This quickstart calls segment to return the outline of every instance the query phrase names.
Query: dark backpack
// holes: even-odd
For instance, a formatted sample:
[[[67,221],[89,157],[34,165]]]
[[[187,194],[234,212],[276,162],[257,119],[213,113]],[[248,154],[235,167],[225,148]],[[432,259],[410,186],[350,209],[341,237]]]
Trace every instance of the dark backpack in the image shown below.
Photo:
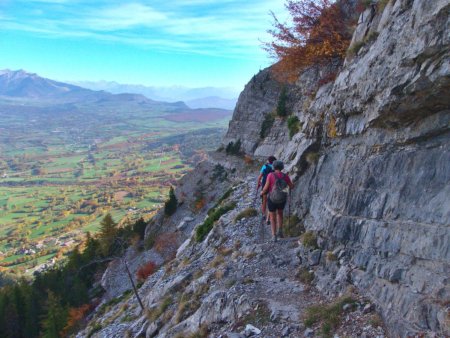
[[[288,186],[288,185],[285,179],[285,174],[284,174],[280,177],[274,174],[276,180],[274,186],[272,190],[269,194],[269,197],[272,202],[276,204],[281,204],[286,202],[288,193],[285,191]]]
[[[264,187],[267,179],[268,174],[274,171],[271,165],[269,165],[265,164],[264,166],[262,180],[261,186]]]

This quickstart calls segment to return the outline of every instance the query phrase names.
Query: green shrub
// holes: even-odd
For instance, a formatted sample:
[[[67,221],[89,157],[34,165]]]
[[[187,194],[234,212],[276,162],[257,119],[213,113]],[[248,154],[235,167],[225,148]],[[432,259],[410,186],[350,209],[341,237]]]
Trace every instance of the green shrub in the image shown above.
[[[199,286],[195,291],[196,292],[183,293],[180,299],[180,302],[178,306],[177,310],[175,314],[175,323],[179,323],[191,315],[200,307],[201,303],[201,299],[208,291],[210,287],[208,283],[204,283]]]
[[[352,297],[346,296],[338,299],[330,304],[315,305],[310,307],[306,309],[305,314],[303,321],[306,327],[310,327],[315,324],[321,322],[321,329],[323,337],[330,337],[330,333],[334,330],[340,325],[342,317],[343,309],[344,304],[352,304],[354,308],[356,302]]]
[[[286,87],[283,87],[281,90],[278,100],[276,111],[277,115],[281,117],[285,117],[288,116],[288,113],[286,105],[287,99],[287,92]]]
[[[214,168],[213,167],[212,179],[215,180],[223,181],[224,180],[227,178],[227,173],[224,167],[220,164],[216,164]]]
[[[314,232],[310,231],[308,231],[304,233],[301,238],[302,242],[303,245],[308,248],[318,248],[317,239],[317,238]]]
[[[235,217],[234,221],[236,222],[244,218],[247,218],[257,216],[258,213],[256,209],[252,208],[248,208],[242,211]]]
[[[273,114],[270,113],[266,115],[261,126],[260,134],[260,138],[263,139],[269,134],[270,130],[272,127],[275,119],[273,115]]]
[[[377,4],[377,8],[378,12],[382,12],[386,6],[388,4],[389,0],[379,0]]]
[[[259,302],[255,308],[250,310],[250,312],[246,313],[240,322],[245,323],[251,323],[257,327],[264,326],[270,323],[271,321],[271,311],[268,305],[264,302]]]
[[[358,55],[359,50],[367,44],[368,44],[376,40],[379,34],[379,33],[374,31],[370,33],[361,41],[356,42],[350,46],[347,52],[347,56],[351,57],[356,55],[357,53]]]
[[[291,215],[290,217],[285,217],[283,221],[283,231],[285,236],[288,237],[297,237],[301,235],[305,230],[305,229],[299,218],[295,215]]]
[[[216,210],[218,206],[230,196],[233,191],[233,187],[232,187],[228,189],[217,202],[214,206],[214,207],[209,210],[208,211],[208,215],[210,215]]]
[[[347,52],[347,56],[353,56],[357,55],[359,51],[365,44],[365,42],[363,41],[359,41],[354,43],[349,47],[349,48]]]
[[[310,165],[311,165],[315,164],[318,160],[320,156],[318,152],[310,152],[305,155],[306,162]]]
[[[213,227],[214,223],[223,215],[228,212],[232,210],[236,207],[236,203],[232,202],[222,207],[219,207],[212,212],[200,226],[196,229],[196,240],[197,242],[201,242],[203,240]]]
[[[149,310],[147,314],[146,313],[148,319],[153,322],[154,321],[160,317],[167,309],[171,304],[172,304],[173,300],[170,296],[166,296],[162,301],[158,308],[151,310]]]
[[[365,37],[364,41],[366,41],[368,43],[375,41],[378,37],[379,36],[379,32],[373,31],[371,32]]]
[[[231,155],[240,155],[241,153],[241,143],[240,138],[236,143],[232,142],[229,143],[226,148],[226,154]]]
[[[365,9],[369,7],[373,2],[373,0],[360,0],[360,2],[359,2],[361,6]]]
[[[299,120],[297,116],[290,116],[287,120],[287,124],[289,131],[289,135],[291,139],[295,134],[299,132],[301,125]]]
[[[87,335],[88,338],[92,337],[95,333],[101,330],[102,330],[102,325],[99,323],[95,323],[90,329]]]
[[[296,275],[297,279],[302,283],[306,285],[311,285],[311,284],[314,279],[314,273],[309,271],[307,268],[300,268]]]
[[[144,248],[147,250],[151,249],[155,243],[157,237],[157,233],[156,229],[151,229],[147,234],[147,235],[144,241]]]
[[[383,321],[380,315],[376,313],[370,317],[369,322],[370,325],[376,328],[379,327],[383,327]]]
[[[198,331],[197,331],[193,333],[186,337],[189,338],[207,338],[208,336],[209,329],[208,328],[205,324],[202,324]]]
[[[337,259],[336,255],[332,254],[334,253],[330,251],[327,251],[326,254],[326,260],[329,261],[337,261]]]

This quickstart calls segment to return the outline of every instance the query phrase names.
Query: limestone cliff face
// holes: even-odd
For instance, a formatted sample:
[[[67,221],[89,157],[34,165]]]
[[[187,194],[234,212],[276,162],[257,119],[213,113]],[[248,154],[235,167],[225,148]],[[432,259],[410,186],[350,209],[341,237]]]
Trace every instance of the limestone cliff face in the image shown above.
[[[450,297],[450,129],[449,2],[445,0],[391,0],[380,13],[374,6],[362,13],[352,42],[355,54],[347,58],[335,81],[319,88],[314,97],[308,96],[304,83],[316,80],[315,74],[306,73],[300,77],[296,88],[291,89],[294,113],[302,123],[301,131],[290,140],[283,120],[278,120],[275,128],[269,135],[270,147],[261,146],[266,141],[257,139],[264,115],[274,109],[280,84],[270,83],[271,88],[263,88],[271,96],[260,102],[261,88],[250,83],[240,98],[225,141],[240,138],[247,153],[266,156],[273,153],[287,162],[287,169],[297,178],[293,199],[296,212],[304,221],[306,228],[317,232],[321,252],[336,251],[341,261],[331,263],[322,258],[319,268],[319,286],[325,289],[339,288],[337,281],[349,281],[365,292],[380,308],[393,333],[404,335],[409,333],[430,331],[450,335],[448,304]],[[256,76],[257,82],[268,75],[266,70]]]

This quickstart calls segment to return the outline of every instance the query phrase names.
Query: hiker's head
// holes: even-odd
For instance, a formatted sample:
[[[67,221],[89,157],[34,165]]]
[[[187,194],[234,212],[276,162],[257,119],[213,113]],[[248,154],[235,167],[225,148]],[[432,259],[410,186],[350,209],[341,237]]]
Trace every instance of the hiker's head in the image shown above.
[[[269,156],[267,160],[271,165],[274,161],[276,161],[276,160],[275,156]]]
[[[277,160],[273,162],[273,168],[276,170],[282,170],[284,169],[284,165],[282,161]]]

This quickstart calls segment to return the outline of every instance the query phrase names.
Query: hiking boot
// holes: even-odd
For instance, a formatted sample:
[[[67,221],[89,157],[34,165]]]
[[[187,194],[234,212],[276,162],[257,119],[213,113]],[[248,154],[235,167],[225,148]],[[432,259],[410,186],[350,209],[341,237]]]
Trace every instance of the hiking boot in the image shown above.
[[[280,238],[284,238],[283,230],[281,228],[279,229],[278,230],[277,236]]]

